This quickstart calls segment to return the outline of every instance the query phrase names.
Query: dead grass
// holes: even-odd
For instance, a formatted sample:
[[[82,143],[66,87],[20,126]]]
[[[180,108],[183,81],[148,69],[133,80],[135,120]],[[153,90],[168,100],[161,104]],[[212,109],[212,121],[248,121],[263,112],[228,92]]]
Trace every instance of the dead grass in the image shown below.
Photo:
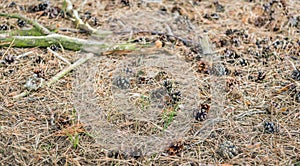
[[[268,7],[271,1],[259,1],[253,2],[220,0],[219,4],[226,10],[211,1],[165,1],[161,4],[153,3],[148,4],[129,0],[130,8],[119,1],[87,1],[81,13],[88,11],[98,19],[97,28],[119,32],[136,30],[165,32],[197,43],[206,31],[218,54],[217,58],[228,71],[226,75],[218,77],[207,74],[211,68],[211,59],[203,57],[197,47],[187,46],[175,39],[162,35],[152,35],[148,33],[126,34],[108,37],[105,41],[114,42],[122,42],[130,40],[137,42],[151,42],[154,49],[137,52],[97,57],[74,72],[64,77],[51,87],[34,91],[28,96],[15,101],[12,97],[25,91],[25,83],[36,77],[47,80],[67,66],[65,62],[43,49],[37,48],[2,48],[0,56],[0,165],[186,165],[218,164],[231,165],[300,165],[300,145],[299,76],[292,76],[292,72],[299,68],[299,47],[300,29],[299,2],[294,0],[286,1],[279,1]],[[135,66],[131,69],[145,70],[145,77],[150,77],[161,70],[166,70],[170,78],[181,82],[182,102],[187,108],[180,111],[168,130],[173,132],[165,132],[165,137],[161,136],[164,121],[158,107],[152,110],[151,103],[137,95],[151,96],[152,89],[162,88],[161,82],[140,85],[132,82],[130,102],[121,90],[113,86],[113,79],[117,76],[124,74],[124,70],[136,57],[145,57],[145,66]],[[31,18],[35,18],[46,27],[75,28],[71,21],[60,17],[49,19],[36,13],[27,13],[18,7],[6,8],[7,12],[15,12],[22,13]],[[196,121],[191,111],[201,104],[208,104],[212,107],[207,120],[200,122]],[[170,61],[174,70],[155,68],[161,63],[156,64],[146,57],[157,56],[174,56],[176,60]],[[64,50],[58,53],[72,63],[76,61],[81,54]],[[1,22],[17,29],[16,20],[1,18]],[[74,37],[89,38],[85,33],[60,32]],[[14,1],[24,7],[39,3],[38,1]],[[274,131],[267,132],[265,126],[266,122],[274,123]],[[214,111],[218,97],[224,101],[217,107],[222,111]],[[163,42],[163,48],[154,48],[156,40]],[[88,89],[78,85],[87,81]],[[10,2],[3,1],[0,5],[6,7]],[[213,77],[219,81],[222,85],[213,82]],[[185,81],[192,84],[184,86]],[[50,2],[55,6],[59,2]],[[136,104],[133,106],[127,104],[131,102]],[[78,76],[86,76],[84,80]],[[100,132],[101,138],[96,137]],[[81,5],[76,2],[75,7]],[[137,77],[133,74],[130,78]],[[152,112],[146,112],[151,108]]]

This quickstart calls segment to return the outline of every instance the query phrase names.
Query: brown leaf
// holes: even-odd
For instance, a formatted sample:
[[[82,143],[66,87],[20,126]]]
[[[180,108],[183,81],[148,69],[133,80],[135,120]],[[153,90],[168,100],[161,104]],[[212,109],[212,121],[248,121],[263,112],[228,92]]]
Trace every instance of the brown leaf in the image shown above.
[[[178,141],[172,142],[170,145],[166,150],[169,155],[175,155],[181,152],[184,148],[184,141],[180,140]]]
[[[84,125],[80,123],[78,123],[76,124],[71,126],[65,129],[63,129],[59,131],[54,135],[59,136],[64,136],[73,135],[77,133],[77,134],[80,133],[84,133],[85,131],[85,129],[83,127]]]

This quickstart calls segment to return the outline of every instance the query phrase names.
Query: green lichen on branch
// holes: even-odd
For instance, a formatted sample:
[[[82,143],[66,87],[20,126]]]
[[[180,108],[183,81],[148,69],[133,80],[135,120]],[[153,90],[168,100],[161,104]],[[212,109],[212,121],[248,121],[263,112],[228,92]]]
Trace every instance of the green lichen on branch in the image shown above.
[[[8,47],[13,41],[13,47],[20,47],[24,48],[29,47],[39,47],[43,48],[51,46],[52,44],[59,45],[61,44],[64,48],[64,49],[71,50],[75,51],[82,50],[95,53],[98,54],[101,52],[107,51],[122,50],[136,50],[138,49],[136,44],[129,43],[121,44],[114,44],[110,45],[102,42],[97,41],[93,41],[82,39],[67,36],[58,34],[52,34],[45,36],[11,36],[8,34],[0,34],[0,48],[3,47]]]
[[[58,46],[60,42],[61,43],[65,49],[73,50],[76,51],[81,49],[82,47],[86,42],[85,40],[78,39],[65,36],[62,37],[61,35],[54,34],[46,36],[13,36],[3,35],[4,34],[0,35],[0,47],[6,47],[10,45],[12,41],[13,43],[13,47],[24,47],[22,48],[29,47],[48,47],[52,45],[53,44],[57,44]]]
[[[40,32],[40,31],[35,28],[31,28],[33,29],[23,30],[7,31],[5,31],[1,33],[0,34],[9,34],[9,36],[43,36],[44,34]]]

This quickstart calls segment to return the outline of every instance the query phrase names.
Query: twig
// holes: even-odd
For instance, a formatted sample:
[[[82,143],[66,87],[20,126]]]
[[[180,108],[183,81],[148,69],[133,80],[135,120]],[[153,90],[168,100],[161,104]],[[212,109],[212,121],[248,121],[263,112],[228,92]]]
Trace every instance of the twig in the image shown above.
[[[76,25],[80,26],[78,27],[85,30],[91,33],[95,33],[97,30],[92,27],[87,23],[84,23],[80,17],[77,10],[73,10],[73,17],[74,17],[76,21]]]
[[[200,45],[202,46],[203,53],[204,55],[208,55],[209,57],[209,55],[213,55],[216,53],[212,50],[211,45],[209,39],[207,35],[206,35],[202,37],[200,41]]]
[[[9,50],[12,46],[15,40],[14,38],[13,40],[10,44],[8,48],[7,48],[5,52],[2,56],[2,58],[4,58],[6,54],[7,54]]]
[[[102,38],[107,36],[108,35],[114,33],[111,31],[98,30],[92,27],[87,23],[84,23],[84,22],[80,17],[77,10],[74,9],[71,1],[69,0],[65,0],[66,6],[67,4],[66,11],[66,12],[72,16],[73,18],[73,22],[75,22],[75,25],[79,27],[78,28],[86,31],[92,34]]]
[[[290,61],[286,56],[286,61],[287,59],[288,63],[289,61],[292,66],[294,70],[299,70],[297,68],[292,61]]]
[[[135,119],[133,120],[139,121],[143,121],[149,123],[150,123],[155,127],[164,132],[171,133],[169,130],[165,129],[162,127],[161,127],[158,125],[149,120],[145,119]]]
[[[140,30],[142,31],[129,31],[115,32],[112,34],[124,34],[128,33],[139,34],[146,34],[155,35],[166,36],[168,38],[174,38],[180,41],[186,46],[198,46],[199,44],[200,43],[196,43],[191,40],[186,39],[179,37],[175,35],[169,34],[163,33],[165,32],[150,31],[144,30]]]
[[[37,22],[22,15],[18,14],[14,14],[0,13],[0,16],[4,17],[15,18],[23,20],[27,23],[30,24],[43,34],[46,35],[50,34],[51,32],[46,28]]]
[[[86,33],[86,31],[84,30],[79,29],[67,28],[58,28],[59,31],[67,32],[80,33]]]
[[[56,52],[52,50],[48,47],[47,46],[47,50],[60,59],[64,62],[68,64],[68,65],[72,65],[71,64],[68,60],[61,56]]]
[[[20,59],[21,58],[29,55],[30,54],[35,53],[33,51],[29,51],[29,52],[24,53],[16,57],[16,59]]]
[[[81,11],[84,6],[87,2],[87,0],[83,0],[83,1],[80,5],[77,10],[80,11]]]
[[[216,123],[225,121],[225,119],[221,118],[217,118],[208,120],[207,121],[200,130],[199,130],[193,135],[196,136],[200,133],[206,129],[207,129],[208,126],[211,126],[215,124]],[[210,129],[209,133],[212,132]],[[196,143],[194,144],[196,144],[200,143],[198,142]]]
[[[90,53],[86,55],[87,56],[80,59],[73,64],[69,66],[57,74],[53,77],[51,79],[46,85],[49,87],[50,86],[56,82],[61,78],[74,69],[80,65],[84,63],[90,59],[95,55],[91,53]]]
[[[168,24],[166,24],[166,28],[168,32],[168,35],[170,35],[174,36],[173,32],[172,31],[172,30]]]
[[[12,97],[14,98],[12,99],[18,99],[26,96],[30,94],[30,91],[27,90],[23,92],[22,93]]]
[[[254,111],[253,110],[239,114],[235,116],[234,115],[234,120],[238,120],[246,116],[250,116],[256,114],[266,114],[267,112],[268,111],[260,110]]]
[[[69,66],[63,70],[58,73],[54,76],[46,83],[43,82],[38,88],[44,87],[46,85],[48,87],[49,87],[56,82],[61,78],[80,65],[84,63],[94,56],[94,54],[90,53],[86,55],[86,57],[81,58],[73,64]],[[22,93],[12,97],[14,98],[12,99],[18,99],[26,96],[30,94],[31,91],[25,90],[27,91],[22,92]],[[37,90],[36,88],[35,90]]]

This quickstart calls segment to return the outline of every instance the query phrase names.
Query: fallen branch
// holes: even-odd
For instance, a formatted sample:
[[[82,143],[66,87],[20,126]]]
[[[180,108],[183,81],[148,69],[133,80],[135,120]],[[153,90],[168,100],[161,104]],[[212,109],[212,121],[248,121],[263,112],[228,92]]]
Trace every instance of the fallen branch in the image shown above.
[[[27,47],[38,47],[45,48],[50,46],[53,44],[58,45],[62,45],[64,49],[72,50],[75,51],[82,50],[95,53],[98,54],[102,52],[108,51],[121,50],[137,50],[137,44],[132,43],[118,44],[113,44],[111,45],[107,44],[97,41],[93,41],[82,39],[67,36],[58,34],[52,34],[45,36],[10,36],[7,34],[0,34],[0,48],[3,47],[8,47],[13,41],[13,47],[20,47],[24,48]]]

